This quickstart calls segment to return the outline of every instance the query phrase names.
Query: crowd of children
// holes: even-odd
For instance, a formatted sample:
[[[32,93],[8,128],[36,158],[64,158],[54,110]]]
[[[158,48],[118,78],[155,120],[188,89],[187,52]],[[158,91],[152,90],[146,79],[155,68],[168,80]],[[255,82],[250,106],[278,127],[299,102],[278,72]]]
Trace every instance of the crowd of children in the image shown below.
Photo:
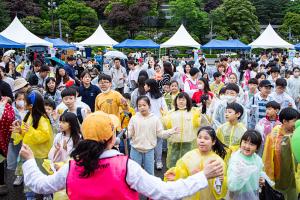
[[[14,170],[16,175],[15,186],[21,185],[24,179],[24,191],[27,200],[35,200],[37,194],[42,194],[44,199],[138,199],[138,193],[153,199],[231,199],[236,200],[259,199],[260,194],[268,185],[281,193],[286,200],[297,200],[299,193],[297,187],[300,183],[296,176],[300,177],[299,164],[294,158],[291,143],[296,122],[300,117],[299,111],[300,101],[300,70],[298,65],[291,68],[293,75],[286,77],[288,69],[283,74],[276,61],[270,61],[266,66],[252,61],[244,62],[242,70],[236,66],[237,61],[222,57],[208,73],[202,66],[206,58],[202,58],[200,68],[196,63],[183,61],[177,66],[168,61],[156,61],[151,56],[142,63],[138,64],[133,60],[128,61],[128,72],[118,57],[111,61],[111,67],[105,65],[98,76],[93,76],[88,69],[84,69],[80,74],[74,73],[76,62],[70,57],[65,67],[57,67],[57,74],[50,76],[49,67],[41,62],[35,62],[30,72],[22,77],[15,76],[11,91],[0,91],[0,196],[8,192],[4,179],[5,161],[9,170]],[[163,181],[154,176],[156,170],[166,170]],[[6,84],[4,77],[11,74],[1,71],[0,84]],[[162,154],[166,151],[166,165],[165,167]]]

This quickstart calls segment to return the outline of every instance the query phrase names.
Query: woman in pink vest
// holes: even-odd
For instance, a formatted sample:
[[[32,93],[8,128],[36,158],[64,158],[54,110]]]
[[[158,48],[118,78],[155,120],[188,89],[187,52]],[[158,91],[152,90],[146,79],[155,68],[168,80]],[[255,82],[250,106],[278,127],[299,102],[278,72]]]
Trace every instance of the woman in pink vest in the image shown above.
[[[48,176],[41,173],[34,159],[33,153],[27,145],[23,144],[20,154],[25,161],[23,165],[24,179],[25,184],[35,192],[41,194],[50,194],[66,188],[68,196],[70,200],[81,200],[118,199],[125,200],[138,199],[138,193],[153,199],[180,199],[191,195],[198,191],[207,187],[208,183],[207,179],[222,176],[223,170],[221,163],[214,160],[205,166],[204,170],[184,179],[173,182],[164,182],[159,178],[150,175],[142,169],[140,165],[113,149],[116,140],[114,120],[111,115],[98,111],[87,116],[83,122],[82,127],[82,132],[84,140],[80,142],[71,155],[74,159],[64,166],[57,172],[52,175]]]
[[[184,87],[184,92],[186,92],[190,97],[191,99],[193,95],[197,90],[198,92],[198,86],[199,82],[198,77],[199,79],[199,72],[200,72],[198,68],[193,67],[192,69],[191,67],[190,74],[190,78],[188,78],[185,80]]]

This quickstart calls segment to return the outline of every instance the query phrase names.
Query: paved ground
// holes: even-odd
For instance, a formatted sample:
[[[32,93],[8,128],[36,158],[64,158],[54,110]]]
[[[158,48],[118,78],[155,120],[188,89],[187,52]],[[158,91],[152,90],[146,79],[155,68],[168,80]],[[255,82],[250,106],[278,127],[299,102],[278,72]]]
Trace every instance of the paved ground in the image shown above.
[[[25,200],[25,197],[23,193],[23,188],[22,186],[18,187],[13,187],[13,185],[12,185],[15,178],[14,173],[14,171],[8,170],[7,169],[6,177],[7,185],[9,188],[9,194],[5,196],[0,196],[0,200]],[[155,171],[156,176],[158,176],[162,178],[165,171],[166,171],[165,167],[165,163],[164,162],[164,166],[163,170],[159,171]],[[167,154],[163,153],[163,159],[165,162],[166,155]],[[143,200],[147,198],[141,198]]]

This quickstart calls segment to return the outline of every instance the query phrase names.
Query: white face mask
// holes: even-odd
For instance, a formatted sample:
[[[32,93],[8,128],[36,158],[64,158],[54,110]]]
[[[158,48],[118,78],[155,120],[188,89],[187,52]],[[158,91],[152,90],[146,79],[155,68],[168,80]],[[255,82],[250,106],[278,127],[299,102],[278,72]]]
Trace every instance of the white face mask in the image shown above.
[[[204,85],[200,84],[198,85],[198,89],[203,90],[204,89]]]
[[[110,92],[111,89],[107,89],[106,91],[101,90],[101,92],[105,94]]]
[[[236,99],[236,97],[228,95],[225,95],[224,97],[225,99],[224,100],[228,103],[233,103]]]
[[[25,107],[25,102],[22,100],[18,101],[16,101],[16,104],[17,106],[22,108]]]

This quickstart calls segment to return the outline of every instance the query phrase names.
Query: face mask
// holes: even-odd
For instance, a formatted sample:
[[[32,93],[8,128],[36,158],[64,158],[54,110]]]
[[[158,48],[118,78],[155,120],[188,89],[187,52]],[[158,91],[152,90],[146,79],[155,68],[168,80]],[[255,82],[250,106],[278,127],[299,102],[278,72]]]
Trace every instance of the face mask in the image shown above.
[[[92,64],[88,64],[88,68],[92,68],[94,66]]]
[[[25,106],[25,102],[22,100],[18,101],[16,101],[16,105],[19,107],[23,108]]]
[[[225,95],[225,101],[228,103],[233,103],[236,99],[236,97],[228,95]]]
[[[198,85],[198,89],[201,90],[203,90],[204,89],[204,85]]]

